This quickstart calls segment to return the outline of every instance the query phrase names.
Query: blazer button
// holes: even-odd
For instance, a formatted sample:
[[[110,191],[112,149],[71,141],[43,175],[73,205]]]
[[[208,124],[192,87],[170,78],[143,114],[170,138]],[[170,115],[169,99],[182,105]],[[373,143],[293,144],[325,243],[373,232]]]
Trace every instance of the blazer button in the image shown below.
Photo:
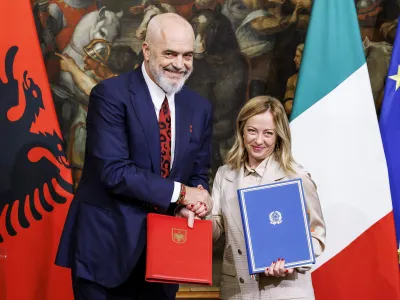
[[[238,250],[238,254],[241,255],[242,255],[242,252],[239,248]]]
[[[243,284],[244,283],[244,279],[240,277],[239,281],[241,281],[239,282]]]

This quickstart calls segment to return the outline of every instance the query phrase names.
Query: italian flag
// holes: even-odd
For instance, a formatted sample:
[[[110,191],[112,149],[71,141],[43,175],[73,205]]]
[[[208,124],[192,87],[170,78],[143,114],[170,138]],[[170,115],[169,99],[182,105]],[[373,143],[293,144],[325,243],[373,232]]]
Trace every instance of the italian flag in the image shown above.
[[[295,160],[307,169],[316,183],[326,224],[327,235],[325,251],[317,260],[312,273],[313,283],[317,300],[391,300],[400,299],[399,284],[399,271],[396,240],[387,167],[365,59],[362,44],[354,1],[350,0],[315,0],[313,6],[294,103],[290,119],[293,142],[293,153]]]

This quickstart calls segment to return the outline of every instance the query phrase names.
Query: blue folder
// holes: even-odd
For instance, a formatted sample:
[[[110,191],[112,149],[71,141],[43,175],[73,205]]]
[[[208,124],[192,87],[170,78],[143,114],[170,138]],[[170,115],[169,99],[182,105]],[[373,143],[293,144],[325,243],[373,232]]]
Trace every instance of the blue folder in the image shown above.
[[[279,258],[285,258],[285,268],[292,268],[314,264],[315,260],[310,231],[302,182],[300,178],[298,179],[284,181],[247,188],[239,189],[238,194],[246,245],[249,270],[249,274],[254,274],[264,272],[267,267],[270,267],[271,263]]]

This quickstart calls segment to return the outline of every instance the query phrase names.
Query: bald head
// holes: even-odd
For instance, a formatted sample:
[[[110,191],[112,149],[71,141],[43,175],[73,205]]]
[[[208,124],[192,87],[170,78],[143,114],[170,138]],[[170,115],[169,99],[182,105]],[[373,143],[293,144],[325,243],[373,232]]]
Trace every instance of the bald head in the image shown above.
[[[159,43],[160,39],[167,39],[181,36],[188,38],[192,38],[194,44],[194,33],[192,27],[188,21],[179,15],[174,13],[164,13],[156,16],[151,19],[148,25],[146,34],[145,41],[150,44]]]
[[[178,92],[183,87],[184,83],[190,75],[193,69],[194,33],[192,27],[186,20],[177,14],[169,13],[166,13],[155,16],[149,23],[145,40],[142,45],[142,49],[144,58],[144,65],[149,76],[165,93],[170,94]]]

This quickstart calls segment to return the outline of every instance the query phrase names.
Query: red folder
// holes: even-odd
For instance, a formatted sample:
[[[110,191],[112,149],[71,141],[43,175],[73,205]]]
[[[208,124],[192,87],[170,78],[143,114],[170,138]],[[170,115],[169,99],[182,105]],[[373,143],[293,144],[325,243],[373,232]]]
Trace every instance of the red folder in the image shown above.
[[[192,229],[187,226],[187,220],[188,219],[151,213],[147,215],[147,244],[146,273],[145,277],[147,281],[168,283],[193,283],[207,285],[212,285],[212,222],[208,220],[196,220]]]

